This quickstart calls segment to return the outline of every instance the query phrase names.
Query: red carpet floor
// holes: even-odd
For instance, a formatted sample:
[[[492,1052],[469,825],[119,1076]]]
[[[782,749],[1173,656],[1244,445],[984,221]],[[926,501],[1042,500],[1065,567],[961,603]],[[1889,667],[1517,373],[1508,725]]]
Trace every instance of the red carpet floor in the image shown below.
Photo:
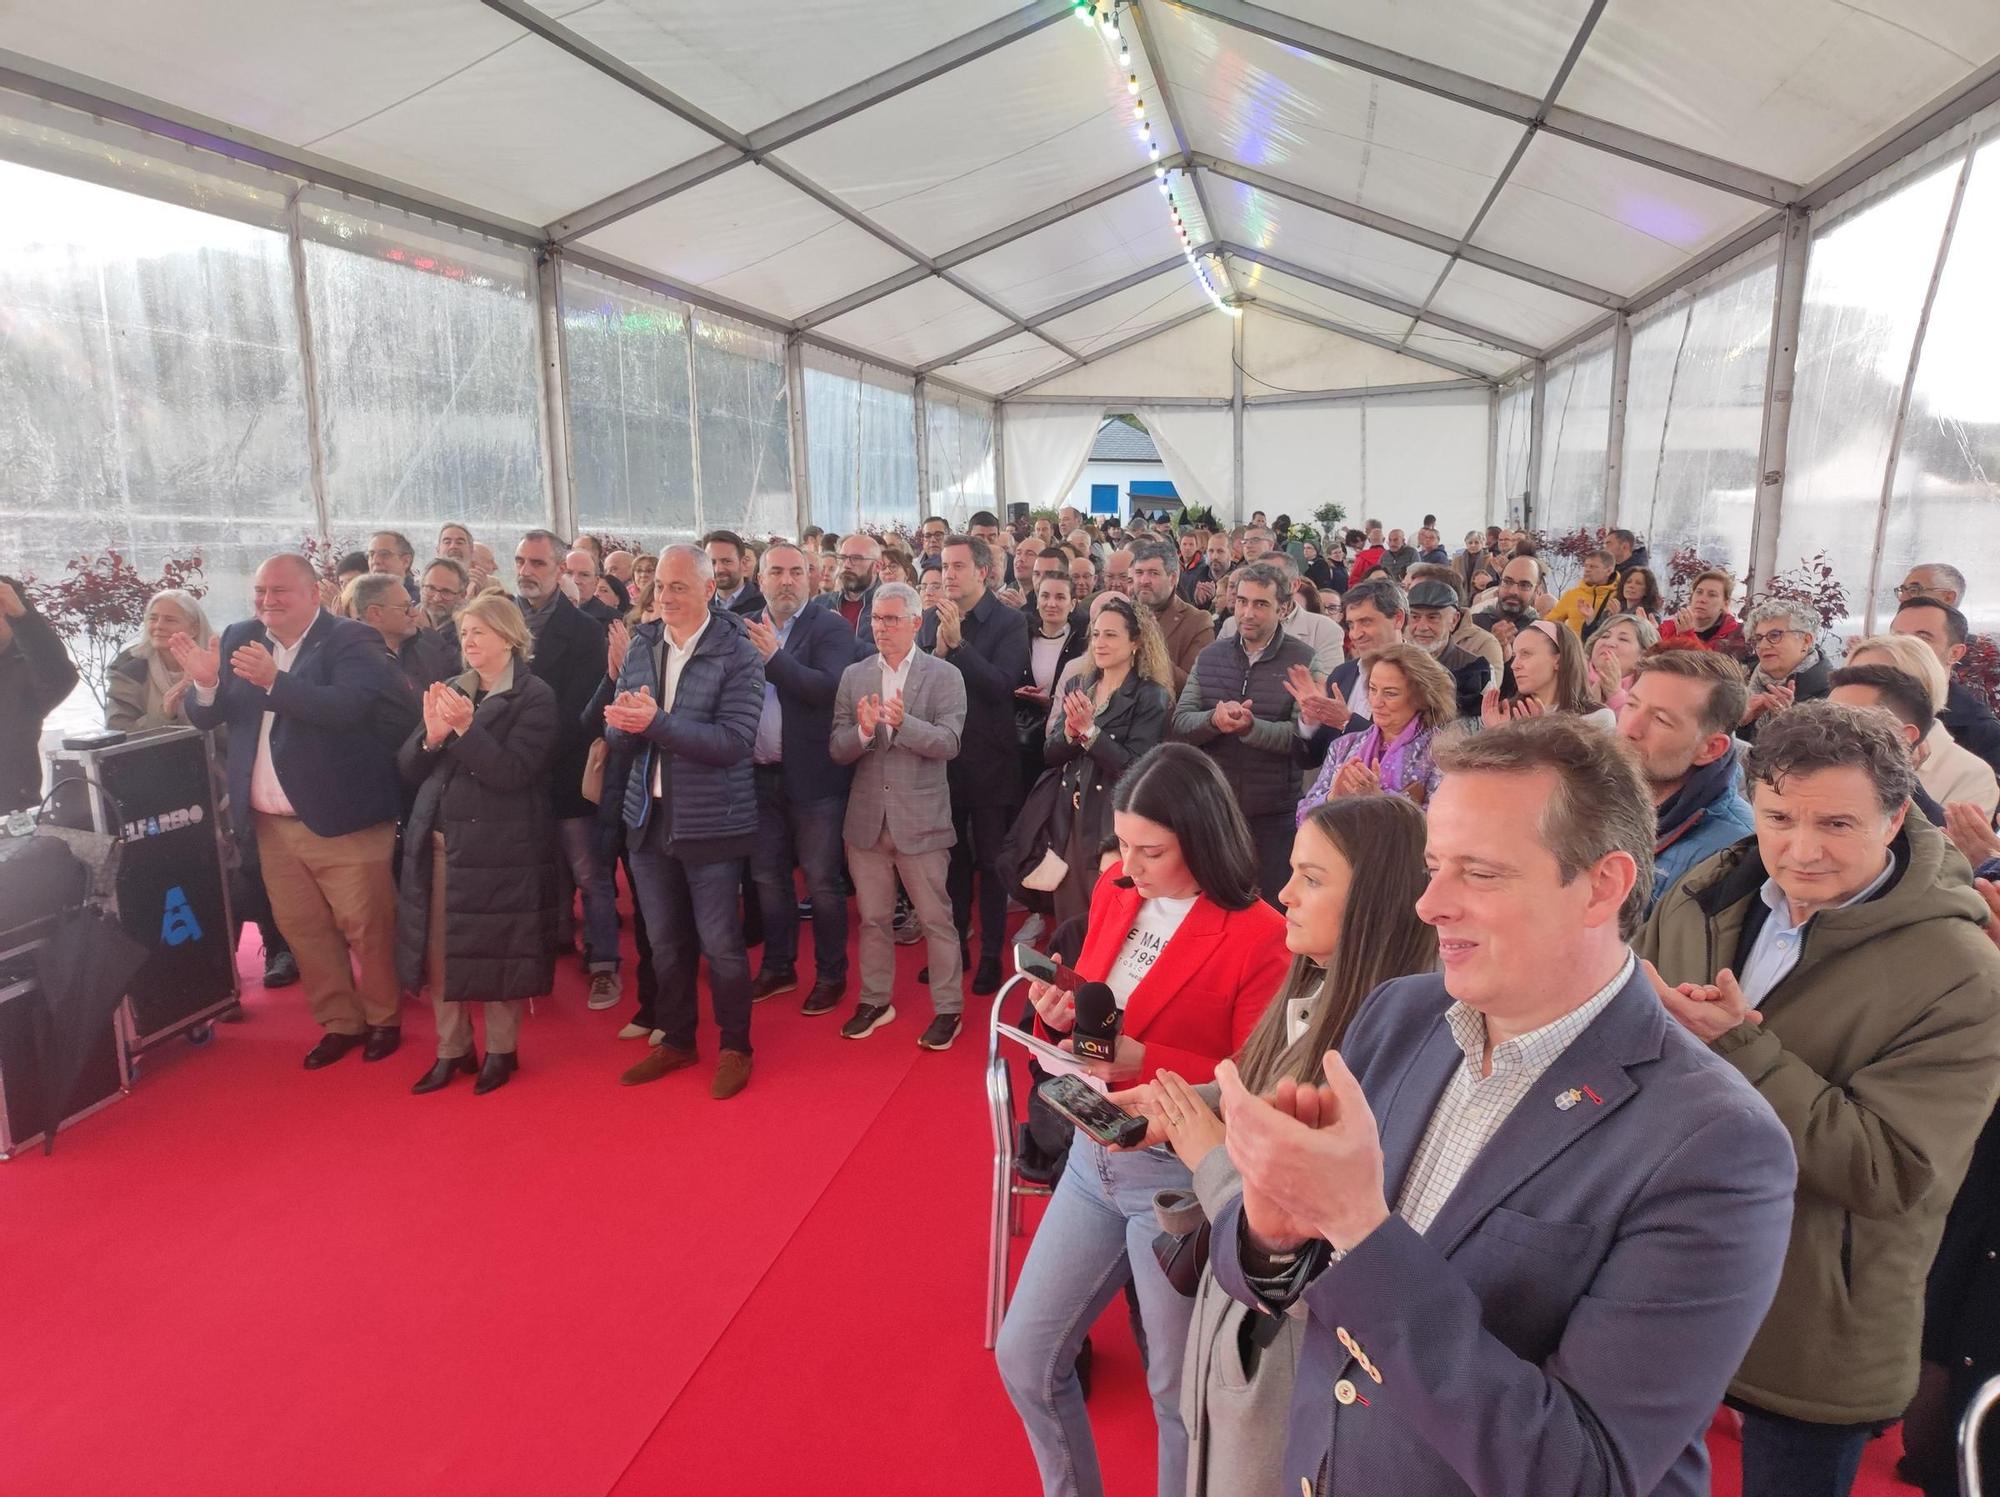
[[[521,1072],[505,1090],[476,1100],[465,1080],[430,1098],[406,1093],[431,1055],[429,1011],[408,1009],[406,1046],[388,1062],[304,1073],[298,1061],[315,1036],[297,992],[247,991],[247,1022],[220,1026],[205,1050],[174,1043],[148,1057],[133,1095],[62,1135],[52,1158],[32,1152],[0,1167],[0,1493],[7,1497],[97,1497],[101,1494],[494,1497],[754,1497],[794,1491],[969,1497],[1036,1491],[1031,1456],[980,1342],[989,1150],[976,1034],[941,1056],[914,1047],[929,1008],[914,980],[922,949],[899,950],[899,1020],[864,1043],[840,1040],[837,1016],[805,1020],[792,993],[759,1006],[753,1084],[727,1105],[708,1099],[705,1069],[636,1089],[615,1084],[641,1045],[612,1038],[627,1012],[588,1013],[573,964],[524,1027]],[[1117,1304],[1098,1328],[1093,1415],[1114,1497],[1153,1491],[1153,1432],[1136,1352]],[[1875,1444],[1860,1491],[1887,1496],[1894,1437]],[[1718,1493],[1735,1493],[1735,1450],[1718,1435]]]

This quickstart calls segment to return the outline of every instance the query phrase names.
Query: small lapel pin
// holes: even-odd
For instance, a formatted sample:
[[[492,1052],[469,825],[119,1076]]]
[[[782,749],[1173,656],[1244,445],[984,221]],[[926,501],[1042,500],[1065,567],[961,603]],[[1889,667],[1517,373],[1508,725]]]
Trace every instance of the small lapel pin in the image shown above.
[[[1582,1099],[1582,1091],[1573,1088],[1559,1094],[1555,1100],[1555,1104],[1559,1110],[1567,1111],[1577,1105]]]

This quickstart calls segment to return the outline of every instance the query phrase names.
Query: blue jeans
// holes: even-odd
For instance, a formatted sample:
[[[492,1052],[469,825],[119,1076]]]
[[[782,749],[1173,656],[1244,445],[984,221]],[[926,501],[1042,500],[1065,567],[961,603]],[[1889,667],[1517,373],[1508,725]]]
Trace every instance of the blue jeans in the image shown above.
[[[663,1034],[663,1043],[676,1049],[695,1050],[699,1016],[698,991],[692,979],[700,957],[708,959],[712,1002],[722,1049],[750,1053],[750,973],[739,913],[741,859],[689,863],[662,850],[666,841],[649,827],[639,848],[630,852],[635,899],[641,907],[659,981],[652,1022]]]
[[[1025,1427],[1048,1497],[1101,1497],[1103,1486],[1086,1408],[1073,1364],[1090,1327],[1130,1279],[1136,1288],[1147,1348],[1147,1380],[1158,1428],[1158,1490],[1162,1497],[1183,1497],[1189,1444],[1179,1411],[1182,1365],[1195,1302],[1169,1286],[1151,1247],[1160,1230],[1152,1205],[1156,1191],[1191,1188],[1191,1173],[1169,1152],[1112,1153],[1078,1133],[1062,1176],[1036,1233],[995,1348],[1000,1375]]]
[[[1742,1490],[1745,1497],[1848,1497],[1869,1440],[1877,1432],[1877,1426],[1812,1423],[1749,1408],[1743,1408]]]
[[[593,816],[560,819],[555,822],[561,852],[576,888],[582,892],[584,913],[584,959],[590,972],[617,971],[620,967],[614,862],[600,853],[598,820]]]
[[[804,870],[812,904],[816,976],[822,982],[845,985],[848,964],[849,910],[841,879],[843,852],[842,830],[847,799],[841,796],[802,802],[792,800],[784,787],[781,766],[757,766],[755,773],[758,814],[757,846],[752,860],[764,933],[762,971],[785,974],[796,970],[798,921],[793,869]]]

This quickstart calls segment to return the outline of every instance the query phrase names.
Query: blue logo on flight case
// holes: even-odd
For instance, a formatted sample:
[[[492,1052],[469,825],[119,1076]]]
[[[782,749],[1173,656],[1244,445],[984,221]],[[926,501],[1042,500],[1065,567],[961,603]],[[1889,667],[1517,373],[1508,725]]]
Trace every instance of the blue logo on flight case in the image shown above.
[[[166,892],[161,933],[162,943],[167,946],[175,946],[202,939],[202,930],[181,887],[176,885]]]

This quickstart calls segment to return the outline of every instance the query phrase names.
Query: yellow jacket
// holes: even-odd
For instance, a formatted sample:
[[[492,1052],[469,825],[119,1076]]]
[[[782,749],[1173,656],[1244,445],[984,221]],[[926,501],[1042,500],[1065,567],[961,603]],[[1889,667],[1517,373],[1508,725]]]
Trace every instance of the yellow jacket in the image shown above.
[[[1581,637],[1585,628],[1615,596],[1619,584],[1614,580],[1598,586],[1580,583],[1563,594],[1554,608],[1545,616],[1552,621],[1566,625]]]

